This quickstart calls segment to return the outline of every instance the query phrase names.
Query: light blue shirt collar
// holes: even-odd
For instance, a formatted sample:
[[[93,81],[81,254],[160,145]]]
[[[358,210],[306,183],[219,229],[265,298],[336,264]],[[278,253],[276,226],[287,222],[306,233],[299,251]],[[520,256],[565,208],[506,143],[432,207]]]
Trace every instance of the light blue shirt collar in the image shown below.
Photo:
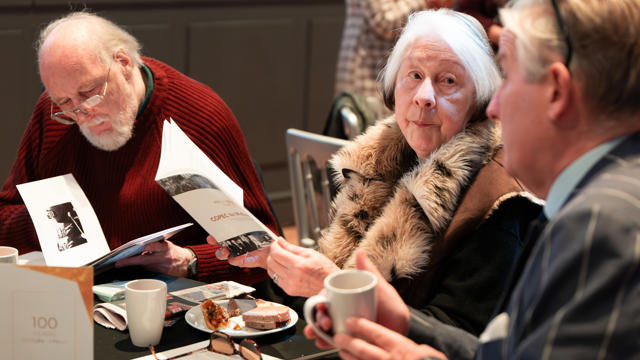
[[[622,136],[604,143],[598,146],[584,154],[572,163],[565,169],[561,173],[552,184],[543,209],[545,215],[549,220],[557,214],[568,198],[573,190],[591,168],[603,157],[626,138],[628,136]]]

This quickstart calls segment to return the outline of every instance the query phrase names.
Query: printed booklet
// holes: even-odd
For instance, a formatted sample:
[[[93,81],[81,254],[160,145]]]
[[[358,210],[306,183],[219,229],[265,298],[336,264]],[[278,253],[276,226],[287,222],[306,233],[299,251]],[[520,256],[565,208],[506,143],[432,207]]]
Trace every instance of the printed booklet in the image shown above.
[[[90,266],[94,267],[94,274],[98,274],[110,268],[112,264],[121,259],[140,254],[147,243],[167,239],[193,223],[187,223],[132,240],[113,250],[110,249],[95,213],[86,196],[72,174],[64,175],[17,185],[18,190],[25,204],[34,224],[46,265],[71,267]]]
[[[200,225],[222,246],[228,249],[233,257],[267,246],[276,239],[276,235],[244,207],[242,189],[237,185],[208,158],[171,119],[164,122],[163,129],[161,154],[155,181],[166,190],[191,216]]]

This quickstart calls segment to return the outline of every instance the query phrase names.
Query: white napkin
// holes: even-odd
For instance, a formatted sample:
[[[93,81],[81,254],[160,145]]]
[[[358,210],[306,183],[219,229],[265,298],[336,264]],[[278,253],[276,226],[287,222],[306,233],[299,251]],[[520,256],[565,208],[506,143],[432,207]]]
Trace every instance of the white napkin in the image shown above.
[[[124,299],[125,290],[125,286],[128,281],[119,281],[110,283],[95,285],[92,288],[93,293],[101,300],[105,302],[111,302],[119,300]]]
[[[93,314],[94,320],[98,323],[103,326],[111,329],[116,328],[121,331],[124,331],[127,327],[127,323],[126,310],[119,306],[112,303],[99,303],[94,306],[93,310]]]

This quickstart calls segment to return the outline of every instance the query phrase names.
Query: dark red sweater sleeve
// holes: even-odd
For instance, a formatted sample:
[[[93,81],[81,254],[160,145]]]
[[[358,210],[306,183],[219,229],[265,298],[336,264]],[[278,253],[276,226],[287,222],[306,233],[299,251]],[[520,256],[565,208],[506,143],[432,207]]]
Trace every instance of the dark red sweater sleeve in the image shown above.
[[[16,247],[21,254],[33,251],[39,251],[40,247],[33,223],[15,185],[31,181],[38,180],[38,164],[42,155],[42,149],[58,139],[65,131],[60,127],[51,133],[52,138],[47,143],[43,143],[44,131],[40,115],[44,111],[49,112],[48,103],[44,100],[48,97],[43,92],[36,105],[34,111],[21,140],[13,167],[0,192],[0,245]]]

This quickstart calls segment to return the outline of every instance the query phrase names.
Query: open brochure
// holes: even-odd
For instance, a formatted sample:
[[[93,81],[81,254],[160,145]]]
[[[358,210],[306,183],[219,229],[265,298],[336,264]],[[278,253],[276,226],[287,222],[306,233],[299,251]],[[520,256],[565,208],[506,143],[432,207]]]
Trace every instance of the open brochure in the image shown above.
[[[267,246],[276,239],[276,235],[243,206],[242,190],[204,154],[172,120],[164,121],[161,154],[155,181],[166,190],[192,217],[199,224],[223,246],[230,250],[232,257]]]
[[[193,223],[188,223],[167,229],[148,235],[132,240],[111,251],[103,256],[87,264],[87,266],[93,266],[96,271],[109,266],[122,258],[123,259],[140,254],[143,251],[146,244],[163,240],[168,239],[175,234],[187,227],[191,226]]]
[[[86,196],[71,173],[64,175],[17,185],[18,190],[28,210],[36,230],[45,261],[48,266],[65,266],[69,267],[88,266],[93,266],[95,275],[107,269],[118,260],[139,254],[143,251],[145,245],[149,243],[167,239],[193,223],[187,223],[132,240],[113,250],[110,249],[95,213]]]

